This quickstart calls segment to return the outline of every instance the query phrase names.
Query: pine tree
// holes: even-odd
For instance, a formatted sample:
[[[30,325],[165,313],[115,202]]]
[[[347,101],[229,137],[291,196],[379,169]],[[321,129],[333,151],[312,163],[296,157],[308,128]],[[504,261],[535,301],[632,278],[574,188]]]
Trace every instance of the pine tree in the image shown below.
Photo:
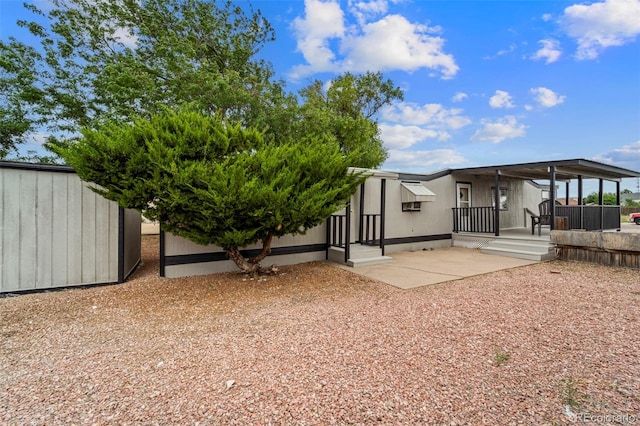
[[[160,222],[163,229],[203,245],[214,244],[224,249],[241,270],[248,273],[267,272],[259,264],[269,253],[273,239],[288,234],[301,234],[320,223],[344,205],[363,178],[349,172],[350,157],[344,155],[334,138],[311,136],[275,143],[266,141],[260,131],[225,122],[218,118],[185,108],[176,111],[167,109],[146,119],[136,119],[131,126],[109,121],[96,129],[84,129],[78,141],[57,146],[55,151],[76,170],[81,179],[96,184],[94,191],[124,207],[144,211],[146,216]],[[244,259],[239,249],[258,242],[262,244],[262,251],[255,258]]]

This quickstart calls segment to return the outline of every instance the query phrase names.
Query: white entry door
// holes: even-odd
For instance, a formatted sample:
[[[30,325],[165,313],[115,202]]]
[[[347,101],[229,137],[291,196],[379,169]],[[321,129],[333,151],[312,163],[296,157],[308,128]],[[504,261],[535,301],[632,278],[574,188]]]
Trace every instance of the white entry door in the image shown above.
[[[456,208],[468,208],[472,206],[472,195],[471,184],[467,183],[457,183],[456,186],[457,193]]]

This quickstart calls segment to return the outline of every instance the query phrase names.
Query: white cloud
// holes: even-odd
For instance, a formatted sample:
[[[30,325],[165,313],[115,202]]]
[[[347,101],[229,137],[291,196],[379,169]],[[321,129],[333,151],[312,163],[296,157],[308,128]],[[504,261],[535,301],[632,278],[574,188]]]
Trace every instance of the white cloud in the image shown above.
[[[537,51],[535,55],[531,56],[531,59],[538,60],[545,59],[547,64],[555,62],[558,60],[562,53],[560,46],[558,41],[553,39],[543,39],[537,43],[542,44],[542,48]]]
[[[563,15],[560,19],[560,23],[569,36],[576,39],[578,46],[575,57],[582,60],[597,58],[607,47],[620,46],[634,41],[636,37],[640,32],[640,0],[605,0],[607,1],[590,4],[577,4],[565,8]]]
[[[389,150],[389,157],[384,164],[384,168],[388,170],[397,170],[423,172],[431,170],[443,168],[449,166],[459,165],[467,161],[459,153],[454,150],[448,149],[438,149],[440,150],[422,151],[411,151]]]
[[[127,28],[118,27],[114,30],[113,34],[113,38],[126,47],[133,49],[137,48],[138,40],[138,36],[134,34]]]
[[[593,158],[594,160],[616,165],[640,172],[640,140],[632,144],[623,146],[620,148],[614,149],[608,152],[598,155]]]
[[[386,13],[388,10],[388,2],[385,0],[357,1],[349,0],[348,4],[349,10],[356,18],[358,22],[362,25],[366,22],[376,17]]]
[[[486,56],[482,58],[485,60],[491,60],[496,58],[513,52],[517,49],[517,45],[513,43],[512,42],[507,49],[502,49],[497,52],[494,56]]]
[[[567,96],[560,96],[548,88],[540,87],[530,89],[530,93],[534,96],[535,101],[542,107],[546,108],[550,108],[558,105],[563,103]]]
[[[297,39],[297,47],[311,67],[323,70],[331,70],[336,67],[332,64],[335,56],[329,45],[329,40],[333,38],[338,38],[343,36],[345,31],[344,22],[344,16],[339,4],[334,2],[325,2],[317,0],[305,0],[305,18],[294,18],[293,25]]]
[[[43,132],[39,131],[37,131],[29,134],[26,138],[26,143],[30,145],[37,146],[42,146],[46,141],[49,136],[52,136],[48,133]]]
[[[453,102],[460,102],[468,98],[468,95],[466,93],[462,92],[456,92],[452,99]]]
[[[307,63],[293,68],[290,74],[290,78],[297,79],[319,72],[335,72],[350,71],[354,72],[402,70],[410,72],[423,68],[432,70],[446,79],[455,76],[459,69],[452,55],[443,52],[445,40],[433,34],[440,32],[441,28],[409,22],[404,16],[389,14],[376,21],[366,22],[373,16],[386,12],[386,2],[369,2],[351,3],[350,12],[356,14],[357,23],[347,29],[345,25],[345,14],[337,1],[305,0],[305,17],[293,20],[298,49],[303,55]],[[329,44],[332,39],[337,47]]]
[[[512,102],[512,98],[508,92],[500,90],[496,90],[495,94],[491,97],[489,101],[489,105],[493,108],[512,108],[515,106]]]
[[[551,20],[552,19],[552,15],[548,13],[547,14],[543,14],[541,17],[544,22],[547,22]]]
[[[526,126],[519,124],[514,116],[506,116],[493,122],[488,120],[482,120],[483,127],[477,131],[471,138],[472,141],[488,141],[494,143],[498,143],[508,139],[525,136],[525,132]]]
[[[434,139],[445,136],[440,132],[430,129],[425,129],[418,126],[408,126],[397,124],[393,125],[382,123],[379,125],[381,139],[382,139],[386,148],[391,149],[399,149],[408,148],[419,142],[429,139]]]
[[[406,103],[402,102],[384,108],[379,112],[383,122],[379,124],[382,139],[386,147],[392,149],[408,148],[419,142],[429,139],[436,139],[440,141],[449,140],[451,136],[448,130],[455,130],[471,124],[471,119],[461,115],[463,109],[447,109],[439,104],[426,104],[421,106],[413,103]]]
[[[386,121],[390,121],[407,125],[414,125],[429,126],[442,129],[458,129],[471,123],[470,119],[461,115],[463,109],[447,109],[439,104],[425,104],[421,106],[413,103],[409,103],[402,102],[381,109],[381,118]]]

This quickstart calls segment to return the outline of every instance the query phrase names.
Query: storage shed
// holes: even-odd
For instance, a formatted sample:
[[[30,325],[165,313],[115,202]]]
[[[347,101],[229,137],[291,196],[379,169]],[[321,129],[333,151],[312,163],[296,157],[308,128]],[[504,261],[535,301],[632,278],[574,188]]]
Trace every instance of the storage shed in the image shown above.
[[[141,221],[139,212],[125,209],[93,192],[81,181],[72,168],[66,166],[33,164],[5,161],[0,162],[0,293],[29,291],[83,285],[123,282],[133,271],[141,260]]]

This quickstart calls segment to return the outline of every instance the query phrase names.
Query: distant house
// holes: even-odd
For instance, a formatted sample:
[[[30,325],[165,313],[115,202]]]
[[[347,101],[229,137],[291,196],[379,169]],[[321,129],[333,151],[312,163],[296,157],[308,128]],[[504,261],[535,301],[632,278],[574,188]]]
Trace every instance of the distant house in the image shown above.
[[[624,205],[626,204],[626,200],[631,200],[636,202],[640,202],[640,192],[636,192],[634,193],[625,193],[621,194],[621,204]]]

